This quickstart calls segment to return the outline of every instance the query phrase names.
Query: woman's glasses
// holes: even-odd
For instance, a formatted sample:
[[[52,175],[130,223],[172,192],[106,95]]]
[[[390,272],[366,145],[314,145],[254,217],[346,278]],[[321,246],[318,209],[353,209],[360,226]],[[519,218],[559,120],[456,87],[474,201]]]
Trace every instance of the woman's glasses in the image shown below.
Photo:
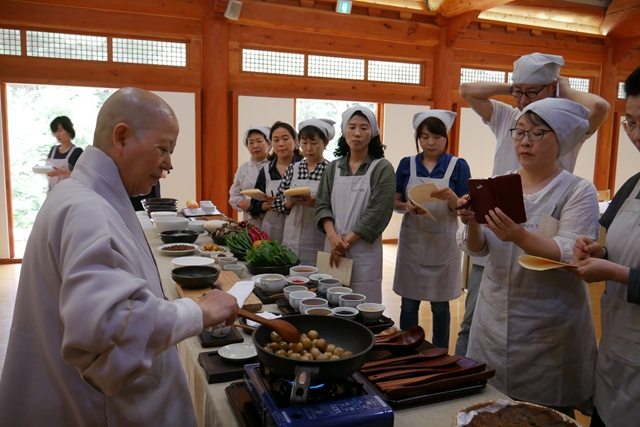
[[[530,141],[539,141],[543,139],[545,133],[553,133],[553,130],[548,130],[534,129],[527,131],[517,128],[510,129],[511,135],[514,140],[519,140],[523,139],[526,134]]]

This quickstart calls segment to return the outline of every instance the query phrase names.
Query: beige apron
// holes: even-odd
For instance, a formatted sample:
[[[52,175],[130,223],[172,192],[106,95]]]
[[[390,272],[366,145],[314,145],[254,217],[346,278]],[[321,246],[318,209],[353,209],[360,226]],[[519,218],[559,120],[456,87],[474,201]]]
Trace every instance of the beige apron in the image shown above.
[[[310,265],[315,266],[317,261],[317,252],[324,249],[325,234],[319,231],[315,222],[315,208],[303,206],[295,203],[285,221],[283,240],[283,244],[297,254],[301,261],[301,265]],[[291,182],[291,188],[300,187],[310,187],[312,195],[316,194],[320,181],[308,179],[298,179],[300,162],[294,164],[293,169],[293,178]]]
[[[281,243],[283,239],[284,225],[286,217],[285,215],[277,211],[271,209],[265,213],[262,222],[262,230],[268,234],[270,240]],[[270,196],[275,196],[278,190],[281,180],[271,180],[267,165],[267,167],[265,167],[266,189],[265,193]]]
[[[69,164],[69,159],[74,150],[77,148],[74,144],[66,154],[65,158],[59,159],[61,158],[55,159],[55,154],[59,152],[59,146],[55,146],[50,158],[47,159],[46,164],[66,171],[70,171]],[[69,178],[65,176],[52,176],[54,177],[47,176],[48,179],[49,189],[50,192],[54,187],[56,185],[63,180]]]
[[[459,297],[461,293],[461,252],[456,244],[456,234],[458,227],[457,215],[450,210],[447,202],[431,202],[424,206],[436,217],[436,221],[421,215],[404,214],[400,231],[398,245],[393,290],[397,295],[415,300],[434,301],[450,301]],[[406,190],[407,194],[410,189],[423,183],[433,183],[439,188],[449,185],[450,179],[458,159],[457,157],[452,157],[443,178],[439,179],[424,177],[417,177],[416,161],[419,154],[410,158],[410,176]]]
[[[634,426],[640,424],[640,305],[627,302],[627,286],[611,281],[607,281],[605,292],[601,299],[602,336],[600,344],[596,372],[596,385],[595,402],[598,413],[608,427]],[[638,268],[640,264],[640,253],[638,246],[640,235],[640,201],[635,198],[640,189],[640,180],[629,197],[620,208],[607,232],[607,247],[609,260],[624,266]]]
[[[334,217],[334,226],[337,233],[344,237],[351,231],[361,218],[369,202],[371,195],[370,175],[380,159],[375,159],[369,167],[365,175],[353,176],[340,176],[340,168],[336,167],[331,197],[331,204]],[[382,299],[381,285],[382,281],[382,240],[379,236],[373,243],[369,243],[362,239],[355,241],[350,247],[347,252],[348,257],[353,260],[353,266],[350,286],[355,293],[361,293],[367,296],[367,302],[381,303]],[[328,238],[325,242],[325,251],[330,252],[332,245]]]
[[[525,252],[513,243],[500,241],[492,232],[486,232],[490,253],[482,279],[472,324],[467,357],[487,364],[489,369],[496,369],[496,375],[489,383],[509,397],[547,406],[573,406],[584,402],[593,395],[596,345],[589,295],[586,283],[566,271],[559,269],[540,272],[526,269],[519,265],[517,258]],[[524,226],[534,233],[543,214],[553,215],[556,209],[560,212],[562,207],[558,203],[564,194],[571,191],[572,181],[580,179],[568,173],[560,181],[557,188],[535,203],[525,201],[527,220]]]
[[[241,181],[240,186],[241,191],[249,189],[254,189],[256,182],[258,176],[261,170],[267,165],[267,169],[265,170],[265,174],[268,174],[268,166],[269,162],[265,161],[260,164],[255,164],[250,160],[247,164],[247,173],[243,177]],[[242,219],[247,222],[261,229],[262,229],[262,218],[253,218],[248,212],[242,211]],[[245,196],[246,200],[250,197]]]

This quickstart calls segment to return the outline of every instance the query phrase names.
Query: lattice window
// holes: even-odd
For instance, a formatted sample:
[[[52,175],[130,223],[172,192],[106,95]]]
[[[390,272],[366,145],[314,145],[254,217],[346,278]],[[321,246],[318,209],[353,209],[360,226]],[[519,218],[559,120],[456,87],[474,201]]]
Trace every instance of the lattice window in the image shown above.
[[[360,80],[364,80],[364,75],[365,61],[361,59],[336,57],[309,55],[308,60],[308,75],[312,77],[318,77],[344,79]]]
[[[572,89],[584,92],[589,92],[590,84],[590,79],[586,78],[577,78],[569,77],[569,82]]]
[[[54,58],[103,61],[107,61],[108,57],[107,46],[107,37],[57,33],[33,31],[27,31],[27,56]]]
[[[405,63],[399,62],[378,61],[370,60],[368,63],[368,80],[373,81],[392,82],[401,83],[420,84],[420,79],[421,69],[420,64]]]
[[[181,43],[146,40],[113,38],[113,62],[159,65],[185,67],[186,65],[186,43]]]
[[[242,58],[242,71],[290,75],[303,76],[305,59],[303,54],[298,54],[281,52],[243,49]]]
[[[0,29],[0,54],[9,55],[21,55],[21,36],[19,30],[9,29]]]
[[[624,82],[619,82],[618,91],[618,99],[626,99],[626,95],[624,89]]]
[[[508,72],[507,78],[507,82],[510,84],[513,84],[513,78],[512,80],[513,72]]]
[[[461,68],[461,72],[460,81],[461,84],[481,81],[488,82],[493,82],[504,83],[505,81],[506,73],[501,71],[485,70],[481,69]]]

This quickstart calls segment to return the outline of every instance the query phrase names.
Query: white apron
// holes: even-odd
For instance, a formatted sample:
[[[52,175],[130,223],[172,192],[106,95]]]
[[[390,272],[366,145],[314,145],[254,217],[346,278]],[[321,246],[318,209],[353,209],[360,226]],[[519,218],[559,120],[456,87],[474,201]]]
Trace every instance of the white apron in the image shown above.
[[[600,343],[596,372],[596,385],[595,402],[598,413],[608,427],[633,426],[640,422],[640,305],[627,302],[627,286],[611,281],[607,281],[605,292],[601,298],[602,337]],[[640,180],[629,197],[620,208],[607,232],[607,247],[609,260],[624,266],[637,268],[640,264],[640,252],[638,246],[640,235],[640,201],[634,198],[640,190]]]
[[[331,199],[331,204],[334,217],[334,226],[337,234],[344,237],[349,233],[361,218],[369,202],[371,195],[370,175],[380,159],[375,159],[369,167],[366,174],[357,176],[340,176],[340,168],[336,167]],[[350,247],[347,252],[348,257],[353,261],[353,266],[350,286],[355,293],[360,293],[367,296],[367,302],[382,303],[382,240],[379,236],[373,243],[369,243],[362,239],[355,241]],[[325,241],[325,251],[330,252],[332,247],[328,237]]]
[[[596,346],[589,294],[586,283],[566,271],[560,269],[538,272],[520,267],[517,258],[525,252],[514,244],[501,241],[490,231],[486,235],[491,252],[484,271],[472,324],[467,357],[487,364],[489,369],[496,369],[496,375],[489,383],[509,397],[547,406],[569,406],[581,404],[593,395]],[[543,213],[551,215],[562,210],[558,202],[577,177],[567,174],[556,189],[535,203],[525,201],[527,220],[524,226],[534,233]]]
[[[461,293],[461,253],[456,243],[456,234],[458,227],[457,215],[450,210],[447,202],[432,202],[425,206],[437,218],[437,222],[423,215],[404,214],[400,231],[398,245],[393,290],[397,295],[415,300],[436,301],[450,301],[459,297]],[[433,183],[439,188],[449,185],[450,179],[458,159],[453,156],[443,178],[439,179],[423,177],[417,177],[416,159],[419,155],[410,158],[410,176],[406,190],[408,200],[408,191],[415,186],[426,183]]]
[[[265,162],[259,165],[254,166],[250,160],[247,164],[247,173],[243,175],[240,185],[241,192],[248,189],[254,189],[257,178],[260,172],[264,167],[264,166],[269,164],[269,162]],[[247,222],[261,229],[262,229],[262,218],[253,218],[248,212],[242,211],[242,219]],[[268,166],[264,173],[267,174],[268,172]],[[250,197],[246,196],[244,197],[248,199]]]
[[[55,146],[52,153],[51,152],[51,157],[47,159],[46,164],[66,171],[70,171],[69,164],[69,159],[74,150],[77,148],[76,145],[72,145],[72,146],[66,154],[65,158],[59,159],[54,158],[55,154],[59,152],[59,147]],[[65,176],[52,176],[54,177],[47,176],[50,191],[61,181],[69,178]]]
[[[262,230],[268,234],[270,240],[281,243],[283,239],[284,227],[286,216],[283,214],[274,210],[270,210],[265,213],[262,222]],[[265,193],[270,196],[277,193],[281,180],[271,180],[268,167],[265,167],[266,189]]]
[[[325,235],[319,231],[315,222],[315,208],[294,204],[290,212],[285,221],[283,240],[283,244],[297,254],[301,261],[301,265],[310,265],[315,266],[317,261],[317,252],[324,250]],[[308,179],[298,179],[300,162],[294,164],[293,169],[293,178],[291,182],[291,188],[298,187],[310,187],[312,195],[316,194],[320,181]]]

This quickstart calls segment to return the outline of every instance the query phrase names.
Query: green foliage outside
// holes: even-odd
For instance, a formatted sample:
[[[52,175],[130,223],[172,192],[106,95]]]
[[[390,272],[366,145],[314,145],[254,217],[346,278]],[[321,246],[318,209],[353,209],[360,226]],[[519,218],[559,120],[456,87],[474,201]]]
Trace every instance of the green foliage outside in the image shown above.
[[[9,149],[14,233],[17,238],[29,233],[38,211],[47,195],[47,176],[33,173],[32,166],[44,164],[51,147],[57,143],[50,130],[49,124],[56,116],[67,115],[73,123],[77,135],[72,142],[83,149],[92,143],[97,114],[102,104],[115,90],[109,89],[78,87],[10,84],[7,88]]]

